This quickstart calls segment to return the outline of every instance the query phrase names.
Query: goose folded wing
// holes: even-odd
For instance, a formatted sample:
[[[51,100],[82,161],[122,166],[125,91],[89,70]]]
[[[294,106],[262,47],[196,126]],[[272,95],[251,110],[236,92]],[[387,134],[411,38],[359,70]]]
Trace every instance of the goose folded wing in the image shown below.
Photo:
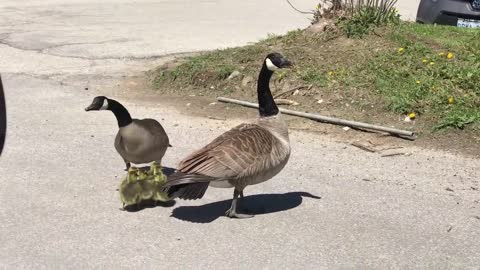
[[[159,122],[154,119],[147,118],[145,119],[135,121],[136,124],[147,132],[153,137],[155,138],[155,140],[154,144],[157,145],[168,145],[169,143],[169,138],[164,129]]]
[[[233,178],[246,177],[256,174],[265,169],[271,157],[271,154],[277,139],[267,129],[255,124],[242,124],[226,132],[201,149],[195,152],[181,162],[178,170],[183,173],[204,175],[212,177],[220,181]]]

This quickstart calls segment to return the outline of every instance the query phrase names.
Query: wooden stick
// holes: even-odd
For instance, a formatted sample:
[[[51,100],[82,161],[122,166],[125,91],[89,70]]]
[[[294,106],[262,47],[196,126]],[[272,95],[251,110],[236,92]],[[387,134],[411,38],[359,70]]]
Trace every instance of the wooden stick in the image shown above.
[[[376,150],[370,147],[357,142],[353,142],[355,143],[351,143],[351,145],[363,150],[366,151],[373,153],[377,151]]]
[[[401,130],[393,128],[374,125],[369,124],[360,122],[353,121],[330,117],[309,113],[301,112],[282,108],[278,109],[283,113],[288,115],[292,115],[306,118],[323,122],[346,126],[349,126],[355,128],[361,128],[385,132],[402,137],[413,140],[415,139],[415,133],[410,131]],[[230,103],[241,105],[247,107],[254,108],[258,108],[258,104],[239,100],[222,97],[218,97],[217,100],[221,102]]]

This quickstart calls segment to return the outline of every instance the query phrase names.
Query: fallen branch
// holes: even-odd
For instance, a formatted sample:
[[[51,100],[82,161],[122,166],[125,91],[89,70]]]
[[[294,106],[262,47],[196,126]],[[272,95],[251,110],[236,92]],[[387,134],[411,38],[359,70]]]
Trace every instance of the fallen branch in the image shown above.
[[[224,121],[227,119],[225,118],[218,117],[212,116],[208,116],[209,119],[216,120]]]
[[[323,122],[335,124],[345,126],[349,126],[353,128],[362,128],[366,129],[379,131],[386,132],[390,134],[398,136],[402,138],[413,140],[415,139],[415,133],[410,131],[400,130],[398,129],[380,126],[359,122],[353,121],[330,117],[309,113],[301,112],[282,108],[278,109],[283,113],[287,114],[306,118]],[[258,108],[258,104],[239,100],[222,97],[218,97],[217,100],[221,102],[237,104],[240,105],[253,108]]]
[[[278,105],[295,105],[293,106],[299,105],[299,103],[292,100],[286,99],[275,99],[275,103]]]
[[[394,156],[403,155],[407,156],[411,155],[411,153],[399,152],[395,152],[393,153],[383,154],[380,156],[385,157],[390,157]]]
[[[353,142],[355,143],[351,143],[351,145],[363,150],[366,151],[373,153],[377,151],[376,150],[368,146],[361,144],[357,142]]]
[[[306,88],[309,87],[304,85],[302,86],[294,87],[294,88],[281,92],[278,94],[274,95],[274,99],[275,99],[283,95],[288,93],[293,92],[300,89]]]

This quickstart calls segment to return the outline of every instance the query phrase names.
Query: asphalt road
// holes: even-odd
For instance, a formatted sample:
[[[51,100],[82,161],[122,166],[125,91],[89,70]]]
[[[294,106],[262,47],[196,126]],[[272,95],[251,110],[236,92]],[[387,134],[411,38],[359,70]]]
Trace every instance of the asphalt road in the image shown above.
[[[178,201],[173,207],[155,207],[132,213],[121,211],[117,188],[124,164],[112,147],[117,124],[109,112],[86,112],[82,110],[96,94],[104,94],[116,97],[128,107],[134,117],[151,117],[161,120],[174,145],[167,153],[163,163],[172,167],[185,155],[239,122],[219,121],[187,116],[155,99],[138,99],[127,93],[117,91],[116,86],[122,76],[136,74],[164,62],[165,54],[238,45],[264,37],[269,33],[283,33],[288,30],[309,25],[304,16],[293,11],[282,1],[232,1],[105,1],[101,5],[96,1],[21,1],[3,0],[0,4],[0,65],[5,86],[8,112],[8,130],[6,146],[0,160],[0,269],[272,269],[359,269],[477,269],[480,264],[480,225],[479,160],[426,149],[406,148],[411,156],[382,157],[339,142],[328,136],[291,131],[293,154],[285,170],[271,181],[247,188],[244,205],[258,215],[251,220],[232,220],[222,216],[228,206],[232,191],[210,188],[203,200],[190,202]],[[301,9],[307,9],[311,1],[294,1]],[[412,13],[412,7],[401,12]]]

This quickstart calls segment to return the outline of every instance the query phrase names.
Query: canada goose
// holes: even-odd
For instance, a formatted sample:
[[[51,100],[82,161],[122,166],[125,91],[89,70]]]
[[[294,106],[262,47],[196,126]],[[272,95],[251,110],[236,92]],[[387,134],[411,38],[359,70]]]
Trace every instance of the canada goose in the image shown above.
[[[160,123],[153,119],[132,119],[127,109],[117,101],[103,96],[98,96],[93,99],[92,104],[85,108],[86,111],[99,110],[109,110],[113,112],[118,122],[119,130],[116,136],[114,145],[117,151],[123,159],[126,165],[126,170],[130,169],[131,163],[148,163],[154,161],[160,163],[166,151],[167,147],[171,147],[168,136]]]
[[[270,53],[265,59],[259,74],[257,88],[260,116],[255,123],[241,124],[221,135],[201,149],[193,153],[181,161],[176,172],[168,177],[164,189],[170,198],[177,198],[192,200],[202,198],[209,186],[224,188],[234,187],[233,199],[230,209],[225,213],[229,218],[248,218],[254,215],[241,214],[237,212],[237,197],[243,198],[243,191],[246,186],[261,183],[271,178],[280,172],[286,164],[290,155],[290,146],[287,126],[280,116],[279,111],[272,96],[269,86],[270,78],[275,70],[292,66],[291,62],[278,53]]]

